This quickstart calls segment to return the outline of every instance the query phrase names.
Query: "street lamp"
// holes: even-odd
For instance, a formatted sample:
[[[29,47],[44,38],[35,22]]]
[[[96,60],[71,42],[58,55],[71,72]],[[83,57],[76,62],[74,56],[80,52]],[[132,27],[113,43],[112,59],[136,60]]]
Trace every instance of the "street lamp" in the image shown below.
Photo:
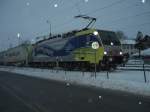
[[[20,42],[21,37],[19,36],[21,36],[20,33],[17,33],[18,43],[19,46]]]
[[[8,47],[9,49],[12,48],[12,43],[10,42],[10,38],[8,36],[8,40],[9,46]]]

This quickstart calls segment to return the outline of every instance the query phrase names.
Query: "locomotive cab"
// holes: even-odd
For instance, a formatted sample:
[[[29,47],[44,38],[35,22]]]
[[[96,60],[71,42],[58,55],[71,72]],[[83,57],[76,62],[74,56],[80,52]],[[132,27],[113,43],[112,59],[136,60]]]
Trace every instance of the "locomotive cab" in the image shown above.
[[[99,30],[98,30],[100,38],[102,42],[104,49],[104,55],[102,63],[113,67],[116,67],[117,64],[121,64],[123,61],[123,54],[121,48],[121,44],[118,38],[117,37],[116,33],[111,31]]]

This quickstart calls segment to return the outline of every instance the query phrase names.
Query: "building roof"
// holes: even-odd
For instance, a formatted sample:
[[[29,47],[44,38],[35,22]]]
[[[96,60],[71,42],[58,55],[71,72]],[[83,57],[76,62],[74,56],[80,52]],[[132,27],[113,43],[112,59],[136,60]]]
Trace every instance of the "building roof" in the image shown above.
[[[141,50],[141,55],[144,56],[150,56],[150,48],[147,49],[142,51]],[[133,54],[133,56],[138,56],[139,54],[140,53],[137,53]]]

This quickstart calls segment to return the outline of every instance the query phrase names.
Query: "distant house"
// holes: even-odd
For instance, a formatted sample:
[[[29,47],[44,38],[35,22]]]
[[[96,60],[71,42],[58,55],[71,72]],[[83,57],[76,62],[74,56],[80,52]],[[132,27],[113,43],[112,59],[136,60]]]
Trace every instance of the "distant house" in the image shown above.
[[[146,35],[143,40],[144,42],[145,48],[150,48],[150,36]]]
[[[135,44],[136,44],[135,40],[130,40],[132,39],[128,40],[130,39],[126,39],[122,40],[119,41],[121,41],[121,45],[123,53],[123,54],[127,54],[131,55],[138,52],[138,49],[135,48]]]
[[[141,51],[141,56],[150,56],[150,48],[146,49]],[[137,53],[133,54],[133,56],[140,56],[138,55],[140,54]]]
[[[139,49],[140,50],[142,50],[150,48],[150,36],[146,35],[145,36],[140,38],[136,38],[136,42],[135,47]]]
[[[146,49],[141,51],[141,57],[144,61],[145,63],[150,64],[150,48]],[[136,57],[135,58],[140,56],[138,55],[140,54],[136,53],[132,55],[134,56],[132,57]]]

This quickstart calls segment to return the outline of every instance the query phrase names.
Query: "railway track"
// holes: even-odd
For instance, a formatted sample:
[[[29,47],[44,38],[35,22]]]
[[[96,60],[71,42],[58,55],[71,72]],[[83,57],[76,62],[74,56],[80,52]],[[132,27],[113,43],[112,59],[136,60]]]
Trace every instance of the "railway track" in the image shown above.
[[[126,64],[123,66],[118,66],[117,69],[121,70],[125,70],[136,71],[134,70],[139,71],[145,71],[143,70],[148,71],[150,71],[150,65],[136,64]]]
[[[118,70],[132,71],[145,71],[143,70],[147,71],[150,71],[150,65],[144,65],[143,67],[143,64],[126,64],[123,66],[121,65],[116,68]],[[85,70],[74,69],[72,70],[67,70],[60,67],[56,68],[58,67],[51,68],[54,70],[60,70],[73,71],[87,71]],[[51,69],[48,67],[30,67],[33,68],[47,69]],[[15,68],[13,66],[9,66],[10,69],[11,68]],[[7,69],[8,66],[3,66],[1,67],[6,67]],[[25,67],[24,67],[22,68],[27,68]],[[91,70],[94,71],[94,70],[95,69]],[[105,70],[103,71],[108,71],[106,70]]]

